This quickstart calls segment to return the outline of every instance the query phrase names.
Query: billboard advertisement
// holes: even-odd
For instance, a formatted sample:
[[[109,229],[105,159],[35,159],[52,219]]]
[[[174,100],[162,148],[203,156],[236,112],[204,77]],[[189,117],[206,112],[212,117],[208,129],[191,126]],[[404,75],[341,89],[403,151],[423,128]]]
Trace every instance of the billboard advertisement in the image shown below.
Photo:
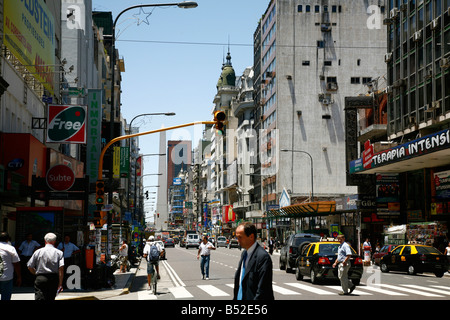
[[[48,105],[48,119],[47,142],[52,143],[78,143],[82,144],[86,143],[86,128],[87,116],[86,107],[82,106],[56,105]]]
[[[7,47],[13,54],[27,69],[53,96],[54,92],[54,84],[55,46],[56,42],[55,37],[55,23],[54,18],[44,0],[23,1],[11,0],[4,0],[4,42]]]

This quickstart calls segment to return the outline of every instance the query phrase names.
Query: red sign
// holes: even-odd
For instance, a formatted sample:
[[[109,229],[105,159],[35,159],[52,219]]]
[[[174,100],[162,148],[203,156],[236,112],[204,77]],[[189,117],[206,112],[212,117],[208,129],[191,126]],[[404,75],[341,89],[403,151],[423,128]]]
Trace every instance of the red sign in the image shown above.
[[[46,178],[47,183],[50,188],[55,191],[65,191],[71,188],[75,182],[75,175],[72,169],[66,165],[56,165],[48,170]]]
[[[374,150],[373,146],[370,142],[370,140],[367,140],[364,145],[365,151],[364,149],[363,156],[363,167],[366,169],[370,169],[372,166],[372,161]]]

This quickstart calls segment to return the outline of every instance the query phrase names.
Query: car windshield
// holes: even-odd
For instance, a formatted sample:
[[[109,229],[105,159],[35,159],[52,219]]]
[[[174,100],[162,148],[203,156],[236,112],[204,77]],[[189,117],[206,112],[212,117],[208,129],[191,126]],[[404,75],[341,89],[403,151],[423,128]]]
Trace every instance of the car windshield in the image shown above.
[[[337,255],[339,246],[341,244],[337,243],[327,243],[323,244],[320,244],[319,251],[321,255]],[[357,254],[355,250],[351,247],[352,254]]]
[[[320,240],[320,237],[316,237],[312,236],[313,237],[295,237],[294,240],[293,246],[299,246],[301,243],[306,242],[315,242]]]
[[[420,254],[443,254],[440,251],[433,247],[428,247],[416,246],[417,252]]]

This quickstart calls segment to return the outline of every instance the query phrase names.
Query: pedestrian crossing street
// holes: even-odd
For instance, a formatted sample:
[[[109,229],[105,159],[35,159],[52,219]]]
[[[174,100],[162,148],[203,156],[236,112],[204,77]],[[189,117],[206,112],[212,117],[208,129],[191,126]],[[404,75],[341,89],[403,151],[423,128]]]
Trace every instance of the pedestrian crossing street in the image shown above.
[[[405,284],[395,285],[382,284],[378,285],[360,285],[353,291],[352,296],[359,296],[368,298],[371,296],[378,296],[383,295],[384,299],[397,297],[399,298],[404,297],[419,298],[421,297],[450,299],[450,287],[438,285],[419,286],[415,285]],[[190,286],[177,286],[159,289],[157,296],[145,290],[139,292],[138,299],[141,300],[170,299],[200,299],[204,300],[215,299],[232,299],[233,295],[233,284],[204,284],[203,280],[202,284]],[[280,300],[296,298],[301,299],[303,297],[309,299],[316,296],[325,297],[336,296],[343,289],[338,285],[313,285],[309,283],[299,282],[288,282],[286,283],[273,283],[273,287],[275,298]]]

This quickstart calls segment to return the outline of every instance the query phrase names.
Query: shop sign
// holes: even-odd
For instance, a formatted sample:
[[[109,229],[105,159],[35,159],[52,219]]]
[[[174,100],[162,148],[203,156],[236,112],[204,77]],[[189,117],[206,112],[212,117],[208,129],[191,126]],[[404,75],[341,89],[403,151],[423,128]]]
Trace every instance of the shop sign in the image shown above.
[[[450,171],[441,171],[443,172],[438,172],[434,173],[434,179],[436,194],[436,198],[441,199],[449,199],[450,197]]]
[[[65,191],[71,188],[75,182],[75,175],[73,171],[69,166],[65,165],[56,165],[49,169],[46,176],[46,180],[48,185],[52,190],[57,191]]]
[[[450,147],[450,129],[446,129],[409,142],[383,151],[373,155],[371,164],[369,160],[370,159],[364,160],[363,168],[361,165],[362,159],[355,160],[350,163],[350,173],[354,173],[362,171],[366,169],[374,168],[425,154],[448,148]]]
[[[54,105],[48,105],[48,120],[47,143],[79,143],[83,144],[86,143],[86,114],[87,116],[86,108],[82,106]]]
[[[40,83],[49,91],[50,95],[54,94],[54,77],[55,54],[56,41],[55,37],[56,27],[55,20],[44,0],[23,1],[9,0],[4,1],[3,15],[4,19],[3,29],[4,43],[13,54]]]

